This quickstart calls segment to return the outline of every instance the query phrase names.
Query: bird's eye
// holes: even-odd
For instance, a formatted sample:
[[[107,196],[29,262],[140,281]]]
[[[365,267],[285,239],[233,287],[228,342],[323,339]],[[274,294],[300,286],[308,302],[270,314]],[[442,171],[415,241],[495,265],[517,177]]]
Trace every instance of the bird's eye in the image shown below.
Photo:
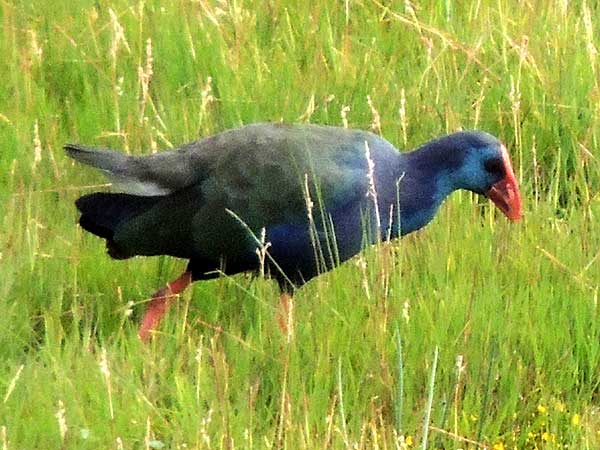
[[[486,161],[485,160],[484,166],[486,171],[492,174],[501,176],[502,178],[505,174],[505,170],[503,161],[501,159],[493,158],[495,159],[490,159]]]

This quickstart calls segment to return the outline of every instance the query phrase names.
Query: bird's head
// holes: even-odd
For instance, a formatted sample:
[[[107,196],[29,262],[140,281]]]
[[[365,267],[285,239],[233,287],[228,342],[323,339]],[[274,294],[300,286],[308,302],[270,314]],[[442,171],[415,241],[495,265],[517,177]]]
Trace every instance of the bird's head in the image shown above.
[[[512,221],[518,221],[521,217],[521,201],[518,183],[514,173],[509,155],[505,146],[494,137],[486,133],[479,132],[463,132],[448,136],[455,138],[459,147],[464,151],[463,159],[452,175],[456,187],[469,190],[487,197]]]

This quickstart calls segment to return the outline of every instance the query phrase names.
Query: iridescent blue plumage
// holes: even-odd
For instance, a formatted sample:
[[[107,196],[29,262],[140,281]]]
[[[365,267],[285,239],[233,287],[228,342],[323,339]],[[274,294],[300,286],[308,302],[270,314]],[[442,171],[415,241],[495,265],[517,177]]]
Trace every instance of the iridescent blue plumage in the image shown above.
[[[357,254],[363,247],[388,236],[395,238],[423,227],[432,219],[444,199],[457,188],[484,194],[507,176],[505,151],[497,139],[484,132],[460,132],[434,140],[409,153],[401,153],[387,141],[369,132],[313,125],[256,124],[225,132],[171,151],[144,157],[132,157],[109,151],[98,151],[74,145],[65,147],[71,157],[104,170],[121,188],[123,193],[97,193],[82,197],[76,203],[82,214],[80,222],[84,228],[106,239],[111,256],[121,258],[142,255],[166,254],[190,260],[189,269],[196,280],[214,277],[218,271],[230,274],[259,269],[258,239],[264,227],[268,244],[267,270],[278,280],[282,290],[288,291]],[[374,164],[370,176],[367,153]]]

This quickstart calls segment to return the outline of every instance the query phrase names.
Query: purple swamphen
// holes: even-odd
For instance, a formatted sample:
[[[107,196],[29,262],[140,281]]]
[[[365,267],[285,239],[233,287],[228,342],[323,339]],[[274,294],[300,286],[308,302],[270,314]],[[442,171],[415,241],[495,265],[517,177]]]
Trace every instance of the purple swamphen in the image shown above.
[[[479,131],[457,132],[428,142],[411,152],[401,153],[387,141],[369,132],[316,125],[255,124],[221,133],[173,150],[145,156],[129,156],[122,153],[69,144],[64,147],[70,157],[103,171],[119,192],[85,194],[75,202],[81,214],[79,223],[86,230],[106,240],[109,256],[122,260],[138,255],[168,255],[189,260],[187,270],[178,278],[155,293],[147,309],[139,331],[140,338],[146,342],[157,327],[172,298],[180,293],[192,282],[245,271],[266,272],[279,282],[283,309],[290,309],[292,292],[309,280],[357,254],[366,246],[382,239],[396,238],[419,229],[431,220],[445,198],[456,189],[464,189],[489,197],[510,220],[520,220],[522,200],[506,147],[492,135]]]

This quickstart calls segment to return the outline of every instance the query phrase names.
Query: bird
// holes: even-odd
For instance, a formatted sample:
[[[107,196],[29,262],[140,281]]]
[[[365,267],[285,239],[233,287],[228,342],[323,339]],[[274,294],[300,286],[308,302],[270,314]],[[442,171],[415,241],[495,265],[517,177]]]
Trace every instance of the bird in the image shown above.
[[[65,144],[65,152],[73,159],[102,171],[112,184],[111,192],[95,192],[79,197],[75,203],[80,213],[79,224],[85,230],[105,240],[108,254],[116,260],[139,256],[167,255],[189,261],[183,274],[157,291],[149,302],[137,334],[144,343],[151,339],[172,301],[193,282],[244,272],[265,274],[278,282],[282,312],[290,318],[294,292],[314,277],[332,269],[361,252],[366,247],[386,239],[395,239],[418,230],[430,222],[445,199],[454,191],[463,189],[489,198],[510,221],[519,221],[523,215],[519,187],[506,146],[494,136],[483,131],[459,131],[436,138],[411,151],[402,152],[385,139],[369,131],[313,124],[256,123],[225,131],[174,149],[138,156],[76,144]],[[286,331],[286,319],[280,318],[280,327]]]

